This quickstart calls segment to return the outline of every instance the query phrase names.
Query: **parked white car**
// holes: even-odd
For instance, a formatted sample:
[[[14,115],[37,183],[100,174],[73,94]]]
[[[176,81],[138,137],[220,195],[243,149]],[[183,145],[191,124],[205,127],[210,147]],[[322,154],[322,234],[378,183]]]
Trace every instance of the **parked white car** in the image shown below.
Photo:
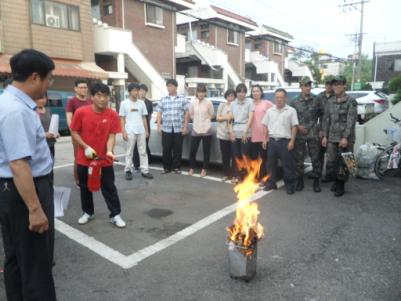
[[[381,92],[375,91],[348,91],[345,93],[357,100],[358,106],[358,117],[359,121],[363,121],[383,112],[389,107],[389,100],[387,95]]]
[[[149,147],[151,151],[152,155],[159,157],[163,156],[162,155],[162,151],[161,136],[157,131],[156,116],[157,113],[153,113],[150,125],[151,129],[151,134],[149,140]],[[216,164],[222,164],[221,155],[219,141],[216,136],[217,127],[217,123],[214,116],[212,120],[212,136],[210,158],[210,162]],[[182,158],[186,160],[190,159],[189,158],[190,146],[190,134],[189,134],[184,137],[183,144]],[[218,98],[208,98],[213,104],[215,114],[216,115],[219,104],[227,101],[222,97]],[[196,158],[198,162],[199,161],[203,160],[203,150],[201,145],[198,150]],[[192,129],[192,121],[189,124],[189,133],[191,133]],[[154,112],[156,111],[157,103],[158,102],[154,102]]]

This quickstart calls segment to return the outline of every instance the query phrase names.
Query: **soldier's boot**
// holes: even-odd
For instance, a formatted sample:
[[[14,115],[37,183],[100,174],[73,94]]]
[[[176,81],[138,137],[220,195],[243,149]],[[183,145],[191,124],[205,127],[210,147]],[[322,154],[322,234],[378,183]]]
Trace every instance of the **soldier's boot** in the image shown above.
[[[302,191],[304,188],[304,183],[303,176],[299,176],[297,180],[296,191]]]
[[[321,192],[320,180],[319,178],[315,178],[313,181],[313,191],[316,192]]]
[[[338,182],[336,181],[334,181],[330,189],[333,193],[334,192],[336,191]]]
[[[337,197],[341,197],[345,192],[344,187],[344,181],[339,181],[338,180],[337,185],[334,195]]]

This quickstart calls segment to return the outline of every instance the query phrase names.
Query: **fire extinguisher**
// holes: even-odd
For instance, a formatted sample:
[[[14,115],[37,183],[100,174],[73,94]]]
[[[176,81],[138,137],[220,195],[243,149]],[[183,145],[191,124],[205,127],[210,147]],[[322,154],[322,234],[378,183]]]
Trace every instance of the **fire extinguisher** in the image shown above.
[[[88,180],[87,182],[88,190],[92,192],[99,191],[101,186],[101,179],[102,165],[101,161],[97,158],[90,162],[88,169]]]

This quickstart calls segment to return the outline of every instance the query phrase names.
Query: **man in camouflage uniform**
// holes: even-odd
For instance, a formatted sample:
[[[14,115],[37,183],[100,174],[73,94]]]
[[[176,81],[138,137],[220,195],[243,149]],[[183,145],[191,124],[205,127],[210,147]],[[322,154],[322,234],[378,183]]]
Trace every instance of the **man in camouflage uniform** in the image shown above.
[[[320,148],[320,139],[319,134],[320,130],[319,121],[322,117],[322,111],[321,104],[316,97],[311,94],[311,86],[312,82],[309,77],[303,77],[300,82],[301,94],[295,98],[292,104],[297,113],[299,122],[295,145],[295,157],[297,181],[296,190],[299,191],[303,190],[304,186],[304,182],[303,178],[304,172],[304,162],[306,155],[306,144],[311,158],[313,170],[311,176],[314,180],[313,185],[313,189],[316,193],[321,191],[320,184],[321,171]]]
[[[348,178],[339,173],[340,167],[342,160],[339,161],[338,154],[345,151],[353,151],[353,147],[355,142],[355,126],[357,119],[357,104],[356,100],[352,98],[345,93],[346,89],[346,80],[344,76],[339,76],[335,78],[333,85],[334,87],[335,97],[330,99],[326,108],[323,119],[323,133],[322,146],[327,147],[327,161],[326,174],[334,180],[334,183],[332,187],[335,196],[339,197],[344,194],[344,186],[346,179]]]
[[[334,97],[334,93],[333,86],[334,76],[330,75],[324,77],[325,85],[325,90],[318,94],[317,98],[321,105],[323,110],[323,116],[325,107],[328,103],[330,98]],[[323,170],[325,153],[326,153],[326,148],[322,146],[320,152],[321,170]],[[330,182],[332,178],[325,176],[322,180],[322,182]],[[322,130],[319,134],[322,140],[323,136]]]

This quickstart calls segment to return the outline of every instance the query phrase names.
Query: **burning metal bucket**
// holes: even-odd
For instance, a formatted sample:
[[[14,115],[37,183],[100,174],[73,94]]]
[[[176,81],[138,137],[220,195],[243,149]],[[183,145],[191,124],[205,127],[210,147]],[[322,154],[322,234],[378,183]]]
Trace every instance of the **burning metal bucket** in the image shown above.
[[[249,247],[245,247],[238,245],[231,241],[228,241],[228,253],[230,273],[231,278],[244,280],[248,282],[256,275],[257,261],[257,241],[250,246]]]

